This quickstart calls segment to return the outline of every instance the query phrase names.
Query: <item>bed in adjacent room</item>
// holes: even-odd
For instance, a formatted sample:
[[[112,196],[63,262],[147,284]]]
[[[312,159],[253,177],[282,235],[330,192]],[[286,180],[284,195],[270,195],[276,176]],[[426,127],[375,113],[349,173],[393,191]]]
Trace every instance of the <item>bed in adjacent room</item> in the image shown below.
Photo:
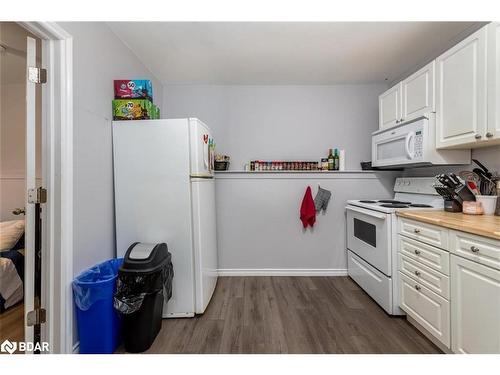
[[[0,314],[6,310],[22,301],[24,296],[24,220],[14,220],[0,223]]]

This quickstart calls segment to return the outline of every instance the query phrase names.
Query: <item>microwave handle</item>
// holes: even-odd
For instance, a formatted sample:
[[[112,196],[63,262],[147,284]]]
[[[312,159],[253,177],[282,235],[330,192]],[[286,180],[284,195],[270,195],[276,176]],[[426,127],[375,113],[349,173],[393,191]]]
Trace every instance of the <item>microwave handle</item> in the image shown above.
[[[361,208],[352,206],[349,206],[345,209],[351,211],[363,214],[383,220],[387,219],[385,214],[378,213],[374,211]]]
[[[406,135],[405,142],[405,151],[407,156],[411,161],[414,157],[414,152],[413,154],[410,150],[410,143],[413,138],[414,138],[415,134],[414,132],[410,132]]]

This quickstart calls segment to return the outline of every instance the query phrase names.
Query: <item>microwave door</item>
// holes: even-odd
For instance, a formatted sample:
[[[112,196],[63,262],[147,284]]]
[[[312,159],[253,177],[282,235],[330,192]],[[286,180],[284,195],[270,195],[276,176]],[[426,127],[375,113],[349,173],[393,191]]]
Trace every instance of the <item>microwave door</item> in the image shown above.
[[[408,138],[408,134],[397,134],[389,138],[385,137],[374,137],[372,146],[374,155],[373,156],[374,166],[380,167],[389,165],[404,164],[408,162],[408,156],[411,155],[411,146],[409,145],[410,139]]]

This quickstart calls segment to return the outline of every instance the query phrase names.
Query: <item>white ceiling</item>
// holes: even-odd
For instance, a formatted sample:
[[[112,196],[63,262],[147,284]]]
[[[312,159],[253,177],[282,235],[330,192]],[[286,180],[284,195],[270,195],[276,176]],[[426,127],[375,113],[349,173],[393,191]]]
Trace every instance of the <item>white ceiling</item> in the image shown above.
[[[324,23],[298,22],[235,23],[212,22],[121,22],[108,24],[118,37],[137,55],[156,77],[166,84],[330,84],[349,83],[353,84],[390,82],[403,76],[448,48],[461,37],[471,32],[479,24],[471,22],[333,22]]]

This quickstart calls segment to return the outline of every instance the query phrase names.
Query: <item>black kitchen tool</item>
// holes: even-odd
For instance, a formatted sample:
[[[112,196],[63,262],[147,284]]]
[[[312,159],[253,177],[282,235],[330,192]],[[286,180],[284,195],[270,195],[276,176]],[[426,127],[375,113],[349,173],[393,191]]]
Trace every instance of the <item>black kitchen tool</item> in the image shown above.
[[[462,204],[465,201],[475,201],[476,199],[475,195],[474,195],[468,187],[464,185],[461,185],[461,186],[455,189],[454,194],[455,194],[454,199],[458,201]]]
[[[454,199],[454,195],[453,191],[449,188],[445,186],[441,186],[437,185],[439,186],[434,186],[435,189],[439,195],[446,199]]]
[[[449,173],[449,177],[454,181],[457,186],[461,184],[462,184],[462,183],[458,177],[453,173]]]
[[[486,167],[480,162],[476,159],[472,159],[472,161],[480,167],[484,173],[484,174],[487,178],[491,179],[492,175]]]
[[[455,200],[451,200],[445,199],[444,202],[444,210],[448,212],[462,212],[462,206],[459,202]]]

